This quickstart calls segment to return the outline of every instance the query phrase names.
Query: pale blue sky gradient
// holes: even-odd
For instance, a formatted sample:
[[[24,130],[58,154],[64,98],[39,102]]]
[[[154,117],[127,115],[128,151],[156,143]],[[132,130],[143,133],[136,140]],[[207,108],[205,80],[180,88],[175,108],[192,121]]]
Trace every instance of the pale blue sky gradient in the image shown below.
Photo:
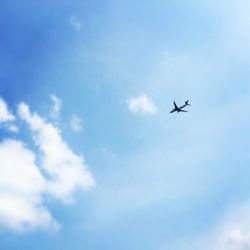
[[[138,0],[120,1],[116,0],[92,1],[30,1],[13,0],[0,2],[0,94],[13,111],[19,102],[24,101],[30,105],[31,109],[49,120],[48,114],[51,105],[50,94],[54,94],[62,100],[63,106],[58,123],[64,139],[76,153],[83,154],[97,184],[91,191],[80,191],[75,194],[76,203],[68,205],[52,200],[45,201],[53,216],[62,226],[58,232],[37,229],[27,232],[19,233],[0,226],[0,250],[36,249],[73,250],[118,250],[182,250],[201,249],[218,249],[217,238],[210,240],[211,235],[217,235],[218,227],[230,222],[230,217],[224,222],[225,215],[249,200],[250,190],[249,148],[250,102],[249,76],[250,54],[249,4],[247,0],[233,1],[146,1]],[[151,98],[159,111],[155,114],[134,114],[128,109],[127,100],[144,94]],[[191,106],[187,114],[169,114],[173,101],[182,104],[186,99],[190,100]],[[70,128],[70,117],[75,113],[83,120],[84,130],[76,134]],[[18,135],[11,135],[1,130],[0,139],[12,137],[30,141],[29,135],[25,132]],[[77,28],[69,22],[74,16],[82,28]],[[250,232],[250,219],[243,231]],[[220,245],[220,250],[236,248],[230,248]],[[237,250],[244,248],[240,244]]]

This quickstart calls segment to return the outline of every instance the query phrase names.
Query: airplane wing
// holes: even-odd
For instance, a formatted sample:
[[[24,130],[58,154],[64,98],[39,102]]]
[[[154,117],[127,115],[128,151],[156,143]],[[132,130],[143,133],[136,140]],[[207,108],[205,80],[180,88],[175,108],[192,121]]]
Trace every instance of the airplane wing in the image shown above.
[[[169,112],[172,113],[176,111],[176,109],[173,109],[173,110]]]
[[[174,100],[174,105],[175,109],[179,109],[175,102]]]
[[[180,109],[179,111],[182,112],[188,112],[188,111]]]

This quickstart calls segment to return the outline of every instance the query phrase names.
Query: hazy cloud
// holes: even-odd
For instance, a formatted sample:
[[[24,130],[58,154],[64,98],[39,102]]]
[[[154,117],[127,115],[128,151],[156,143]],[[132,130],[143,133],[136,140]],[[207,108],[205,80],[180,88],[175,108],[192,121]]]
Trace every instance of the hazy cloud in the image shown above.
[[[128,106],[130,110],[134,113],[146,113],[153,114],[157,113],[157,109],[155,105],[151,99],[145,95],[140,95],[142,96],[135,97],[128,100],[127,101]]]
[[[53,104],[50,111],[50,116],[54,119],[58,119],[59,117],[62,106],[62,103],[61,99],[57,97],[58,96],[52,94],[51,96],[50,94],[50,97],[52,101]]]
[[[70,25],[73,27],[74,27],[74,29],[78,31],[82,29],[82,23],[80,19],[78,18],[80,17],[75,16],[71,16],[69,20]]]
[[[212,249],[217,250],[250,250],[250,218],[249,213],[250,203],[246,202],[241,204],[236,205],[227,210],[220,220],[208,231],[205,234],[197,236],[196,238],[192,238],[186,239],[176,243],[176,246],[172,248],[167,247],[162,247],[162,250],[171,249],[176,249],[177,245],[179,250],[199,250],[201,249],[208,250]]]
[[[73,130],[73,131],[78,132],[82,131],[83,127],[83,123],[81,118],[76,115],[73,115],[70,122],[70,125]]]

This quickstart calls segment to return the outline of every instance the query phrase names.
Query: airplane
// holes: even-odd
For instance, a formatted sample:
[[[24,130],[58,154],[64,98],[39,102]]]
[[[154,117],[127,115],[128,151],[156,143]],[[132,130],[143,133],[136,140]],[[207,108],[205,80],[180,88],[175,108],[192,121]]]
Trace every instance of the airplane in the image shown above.
[[[185,110],[182,109],[185,108],[187,106],[192,106],[189,104],[189,100],[188,100],[184,102],[186,103],[182,106],[180,107],[179,108],[176,104],[174,100],[173,104],[174,102],[174,108],[171,112],[170,110],[170,113],[176,112],[180,113],[178,112],[189,112]]]

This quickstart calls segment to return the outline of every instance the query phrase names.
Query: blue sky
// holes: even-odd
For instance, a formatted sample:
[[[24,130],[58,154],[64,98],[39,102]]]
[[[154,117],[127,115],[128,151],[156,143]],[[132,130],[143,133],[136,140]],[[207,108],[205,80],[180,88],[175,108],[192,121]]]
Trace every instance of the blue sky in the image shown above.
[[[249,4],[247,0],[231,1],[161,1],[76,0],[68,1],[27,1],[13,0],[0,3],[0,166],[0,250],[60,249],[91,250],[107,249],[178,250],[214,249],[219,250],[241,250],[250,248],[249,124],[250,120],[248,109],[250,102],[249,76],[250,56]],[[191,106],[187,114],[169,114],[173,101],[182,104],[186,99],[190,100]]]

